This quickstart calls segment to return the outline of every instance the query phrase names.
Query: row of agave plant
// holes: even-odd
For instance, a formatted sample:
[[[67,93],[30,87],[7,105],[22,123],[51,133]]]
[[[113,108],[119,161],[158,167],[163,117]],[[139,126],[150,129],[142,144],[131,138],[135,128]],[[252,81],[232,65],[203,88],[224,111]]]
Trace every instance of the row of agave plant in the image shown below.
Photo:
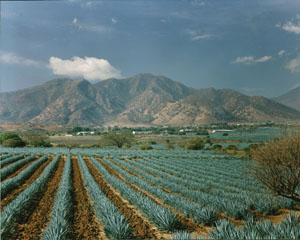
[[[145,217],[146,217],[157,226],[158,229],[171,231],[175,229],[180,229],[182,227],[179,221],[174,213],[168,208],[159,205],[146,196],[143,195],[139,192],[130,187],[130,186],[117,178],[113,176],[94,158],[90,157],[91,161],[104,178],[109,184],[120,192],[122,196],[126,198],[130,203],[138,208]]]
[[[6,195],[12,190],[16,188],[21,185],[24,181],[30,177],[34,171],[38,168],[48,159],[48,155],[45,155],[41,157],[36,161],[31,164],[26,168],[19,173],[19,174],[12,178],[9,178],[4,181],[0,183],[0,189],[1,199],[5,198]]]
[[[258,184],[256,187],[249,187],[249,177],[245,176],[244,180],[240,178],[236,179],[222,176],[221,174],[215,174],[216,170],[212,167],[208,169],[207,165],[210,164],[218,165],[220,161],[208,162],[198,162],[198,166],[193,166],[191,167],[185,162],[179,164],[175,162],[177,161],[165,163],[161,160],[146,159],[139,161],[128,161],[130,164],[147,171],[153,173],[163,180],[162,183],[169,182],[177,184],[169,184],[169,188],[196,202],[198,202],[204,205],[208,205],[233,217],[239,219],[246,217],[243,213],[248,212],[249,209],[265,214],[272,214],[276,213],[278,209],[282,208],[293,209],[295,206],[295,202],[291,200],[283,198],[272,198],[272,196],[265,191],[267,190]],[[227,165],[232,164],[236,164],[237,161],[227,162]],[[252,184],[257,182],[252,179]],[[204,170],[200,172],[198,169],[202,170],[202,166]],[[233,166],[231,171],[235,171]],[[214,199],[219,199],[218,203]],[[234,204],[234,208],[230,206]],[[241,174],[244,172],[246,176],[245,170]]]
[[[69,227],[72,214],[72,165],[70,155],[68,155],[66,159],[62,177],[57,193],[54,200],[54,204],[52,210],[50,222],[46,230],[42,235],[43,239],[48,240],[62,240],[67,238],[69,233]]]
[[[11,163],[23,158],[24,156],[24,154],[19,154],[15,155],[11,154],[7,154],[0,156],[0,166],[2,166],[6,164]]]
[[[0,221],[1,225],[0,235],[1,239],[5,239],[6,235],[14,231],[12,228],[12,223],[16,221],[18,218],[31,203],[36,194],[44,188],[51,174],[54,170],[56,165],[57,165],[61,155],[57,155],[49,164],[44,170],[41,176],[38,178],[28,187],[22,192],[11,202],[6,206],[4,208],[1,213],[1,217]]]
[[[0,171],[1,180],[5,179],[7,176],[13,173],[20,168],[26,164],[30,162],[35,159],[35,156],[33,155],[31,155],[23,159],[23,155],[20,160],[14,160],[16,161],[6,167],[2,168]],[[7,158],[6,160],[8,160]]]
[[[218,216],[212,208],[207,208],[200,205],[187,200],[180,196],[175,194],[168,193],[162,190],[159,186],[151,184],[143,179],[132,175],[125,171],[121,168],[113,164],[108,160],[104,156],[103,161],[113,169],[123,176],[127,181],[137,186],[151,194],[162,201],[165,204],[174,208],[178,211],[183,213],[187,217],[193,218],[195,222],[205,225],[212,225],[218,218]],[[168,229],[173,231],[177,229],[175,228],[171,229]],[[144,176],[146,175],[141,175]]]
[[[214,239],[218,240],[237,239],[249,239],[253,240],[268,239],[300,239],[300,216],[292,212],[279,224],[273,224],[268,221],[256,221],[252,217],[245,221],[243,227],[238,227],[227,220],[222,220],[218,221],[216,225],[207,237],[196,237],[192,234],[186,231],[180,231],[174,234],[170,239],[175,240],[201,240]]]
[[[2,155],[1,153],[0,160],[1,161],[12,156],[14,154],[7,153],[3,153]]]
[[[90,172],[85,162],[79,154],[78,157],[80,170],[82,174],[85,186],[91,198],[93,207],[94,208],[95,214],[104,227],[104,231],[107,236],[113,239],[128,239],[132,238],[132,230],[129,225],[127,221],[124,217],[119,211],[117,207],[110,201],[102,191]]]

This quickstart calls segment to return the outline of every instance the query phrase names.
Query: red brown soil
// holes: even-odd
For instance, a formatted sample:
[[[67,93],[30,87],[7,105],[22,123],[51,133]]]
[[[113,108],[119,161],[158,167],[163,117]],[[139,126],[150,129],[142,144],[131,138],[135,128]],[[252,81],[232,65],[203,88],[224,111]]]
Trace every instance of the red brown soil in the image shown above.
[[[14,199],[33,182],[40,176],[42,172],[49,163],[51,162],[52,158],[49,157],[47,161],[46,161],[37,169],[35,171],[25,182],[16,189],[13,189],[3,200],[1,195],[1,207],[2,209],[7,205]]]
[[[41,234],[46,228],[50,220],[55,195],[56,195],[58,187],[60,183],[63,171],[65,160],[61,158],[56,167],[49,178],[49,180],[46,185],[45,189],[37,194],[32,201],[32,203],[23,213],[16,223],[13,224],[14,233],[11,234],[11,236],[7,236],[6,239],[40,239]]]
[[[12,178],[16,176],[17,175],[27,167],[39,158],[40,157],[37,157],[31,161],[28,163],[27,163],[11,174],[4,178],[1,178],[1,182],[2,182],[7,179],[10,178]],[[7,164],[5,167],[10,165],[11,164]]]
[[[128,221],[130,226],[133,230],[134,237],[139,238],[143,238],[160,239],[161,235],[157,228],[150,223],[145,217],[143,217],[139,211],[125,199],[121,195],[118,191],[117,191],[109,184],[105,181],[97,169],[93,165],[88,158],[84,158],[92,175],[96,181],[103,192],[107,197],[119,210]]]
[[[96,216],[92,210],[91,201],[86,190],[81,173],[79,167],[78,162],[76,157],[72,157],[72,178],[73,184],[72,182],[73,190],[73,209],[72,224],[70,228],[72,237],[77,240],[84,239],[107,239],[103,231],[103,226],[99,222]]]
[[[200,224],[196,223],[193,219],[185,217],[183,213],[179,212],[175,209],[172,207],[165,204],[160,200],[155,197],[144,190],[141,189],[135,185],[129,182],[122,176],[116,172],[112,169],[99,158],[96,158],[106,169],[109,173],[123,181],[125,183],[129,185],[134,190],[139,192],[143,195],[149,198],[154,202],[157,204],[166,208],[168,208],[176,214],[181,223],[185,225],[190,232],[197,236],[206,236],[211,229],[211,227],[207,227]]]
[[[244,221],[240,220],[237,220],[231,217],[224,214],[225,213],[219,213],[219,212],[217,213],[221,218],[226,219],[232,223],[237,224],[235,225],[239,226],[244,224]],[[197,203],[195,202],[194,202],[190,199],[186,197],[181,195],[180,193],[171,191],[172,190],[159,186],[161,189],[167,193],[171,193],[179,196],[188,201],[190,201],[194,203]],[[124,167],[117,163],[111,159],[108,159],[116,165],[122,168],[123,170],[128,172],[128,173],[138,177],[142,179],[143,179],[142,176],[139,175],[135,173],[132,174],[132,171],[130,171]],[[151,183],[150,183],[147,181],[148,184],[155,185]],[[168,174],[167,172],[164,173]],[[134,167],[136,167],[135,165]]]
[[[286,216],[293,212],[298,214],[299,216],[300,214],[300,208],[298,207],[297,206],[295,210],[282,209],[278,210],[277,214],[275,215],[267,215],[261,214],[255,211],[251,211],[259,218],[257,219],[268,220],[271,222],[275,224],[279,224],[281,221],[285,220]]]

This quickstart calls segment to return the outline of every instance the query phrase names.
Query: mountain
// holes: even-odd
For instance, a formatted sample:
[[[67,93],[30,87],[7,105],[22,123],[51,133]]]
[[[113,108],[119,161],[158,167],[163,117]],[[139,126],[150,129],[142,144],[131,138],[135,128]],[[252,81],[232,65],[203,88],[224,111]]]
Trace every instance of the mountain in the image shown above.
[[[300,87],[298,87],[278,97],[272,99],[280,103],[298,110],[299,112],[300,110]]]
[[[64,124],[77,125],[116,125],[125,126],[148,125],[181,125],[204,124],[220,122],[280,120],[300,120],[300,112],[296,110],[264,97],[250,97],[229,89],[218,90],[213,88],[205,89],[197,89],[189,88],[164,76],[157,76],[150,74],[140,74],[124,79],[108,79],[94,84],[82,79],[73,80],[64,78],[49,81],[39,86],[14,92],[0,93],[0,123],[25,122],[50,125]]]

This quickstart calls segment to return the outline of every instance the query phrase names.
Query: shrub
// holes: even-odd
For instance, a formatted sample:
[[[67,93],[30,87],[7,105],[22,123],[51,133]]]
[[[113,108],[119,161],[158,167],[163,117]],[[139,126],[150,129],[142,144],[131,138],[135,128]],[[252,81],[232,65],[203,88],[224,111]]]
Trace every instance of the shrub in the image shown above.
[[[22,147],[26,146],[26,144],[21,138],[17,137],[18,138],[10,138],[4,141],[2,144],[4,147]]]
[[[13,138],[17,139],[19,138],[20,140],[20,138],[16,133],[8,132],[2,132],[4,133],[0,133],[0,144],[3,144],[3,142],[9,139]]]
[[[194,138],[188,141],[186,145],[185,144],[185,149],[190,150],[200,150],[204,148],[204,143],[202,139],[197,137],[195,138]]]
[[[154,148],[150,145],[144,144],[142,145],[140,145],[139,148],[141,150],[150,150]]]
[[[134,135],[129,131],[124,131],[122,132],[112,132],[102,136],[102,138],[100,142],[100,145],[105,146],[116,146],[119,148],[120,148],[125,144],[130,144],[134,139]]]
[[[253,153],[253,159],[255,164],[252,168],[252,174],[256,177],[270,190],[276,195],[282,196],[300,202],[300,195],[297,191],[300,186],[300,133],[295,134],[286,135],[286,136],[280,139],[271,141],[264,146],[258,147]]]

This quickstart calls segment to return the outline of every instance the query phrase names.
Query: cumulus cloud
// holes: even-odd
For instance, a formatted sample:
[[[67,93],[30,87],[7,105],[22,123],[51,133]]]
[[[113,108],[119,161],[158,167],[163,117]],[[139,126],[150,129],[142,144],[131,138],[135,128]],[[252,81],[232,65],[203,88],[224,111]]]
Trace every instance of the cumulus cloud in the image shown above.
[[[284,50],[280,50],[278,53],[279,56],[285,55],[286,53],[286,51]]]
[[[88,57],[82,58],[75,56],[69,60],[65,60],[55,57],[50,57],[49,62],[49,66],[52,70],[54,74],[59,75],[64,75],[72,77],[82,77],[89,81],[104,80],[110,78],[122,78],[120,71],[113,67],[107,60],[98,58]]]
[[[273,57],[271,56],[264,56],[256,59],[252,56],[246,56],[244,57],[237,57],[233,62],[233,63],[248,64],[256,63],[260,63],[268,61]]]
[[[22,57],[10,52],[1,52],[0,55],[0,61],[7,64],[15,64],[29,66],[38,66],[42,64],[38,61],[31,59]]]
[[[300,55],[297,56],[297,57],[289,61],[287,65],[284,67],[291,72],[300,72]]]
[[[291,20],[286,22],[287,23],[281,24],[276,24],[276,27],[278,27],[288,32],[293,33],[298,35],[299,33],[300,35],[300,17],[298,14],[296,18],[296,19]]]

